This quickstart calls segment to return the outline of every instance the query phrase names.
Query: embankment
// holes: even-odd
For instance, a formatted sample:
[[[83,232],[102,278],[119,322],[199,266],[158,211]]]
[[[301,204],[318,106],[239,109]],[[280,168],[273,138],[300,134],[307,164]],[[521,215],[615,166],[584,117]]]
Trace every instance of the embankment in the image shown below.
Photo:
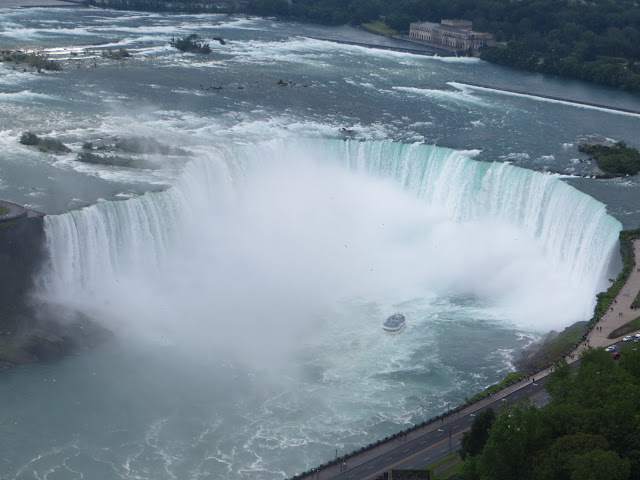
[[[10,202],[0,201],[1,212],[0,217],[0,371],[25,363],[54,359],[97,344],[109,336],[108,332],[87,319],[68,312],[64,313],[56,312],[50,308],[40,308],[31,295],[38,274],[47,261],[43,223],[44,215]]]

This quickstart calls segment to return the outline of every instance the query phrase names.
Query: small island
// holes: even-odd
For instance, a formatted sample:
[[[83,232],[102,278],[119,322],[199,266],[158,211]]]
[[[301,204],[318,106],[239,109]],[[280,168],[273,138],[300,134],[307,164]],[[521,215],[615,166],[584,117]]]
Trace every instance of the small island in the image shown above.
[[[24,132],[19,141],[21,144],[29,146],[36,146],[41,152],[62,153],[67,153],[71,152],[71,149],[58,140],[38,137],[37,135],[31,132]]]
[[[629,147],[622,141],[612,145],[598,144],[582,144],[578,146],[579,151],[589,154],[596,162],[599,169],[607,176],[617,176],[634,175],[640,172],[640,152],[636,149]]]
[[[192,34],[184,38],[178,39],[172,38],[170,45],[175,48],[183,52],[192,53],[207,54],[211,52],[211,49],[208,43],[204,43],[197,34]]]
[[[16,64],[24,64],[35,68],[39,71],[43,70],[56,71],[62,70],[62,65],[58,62],[53,60],[49,60],[48,56],[44,54],[32,53],[28,53],[20,51],[2,51],[2,62],[12,62]]]
[[[103,52],[103,57],[108,59],[115,60],[122,60],[128,58],[132,56],[128,50],[124,48],[120,48],[116,50],[110,48]]]

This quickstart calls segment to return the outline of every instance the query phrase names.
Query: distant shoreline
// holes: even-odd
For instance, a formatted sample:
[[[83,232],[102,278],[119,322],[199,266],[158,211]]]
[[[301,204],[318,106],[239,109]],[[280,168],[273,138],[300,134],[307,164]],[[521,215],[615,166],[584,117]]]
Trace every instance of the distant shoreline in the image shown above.
[[[0,0],[0,9],[7,8],[30,8],[53,7],[88,7],[83,0]]]

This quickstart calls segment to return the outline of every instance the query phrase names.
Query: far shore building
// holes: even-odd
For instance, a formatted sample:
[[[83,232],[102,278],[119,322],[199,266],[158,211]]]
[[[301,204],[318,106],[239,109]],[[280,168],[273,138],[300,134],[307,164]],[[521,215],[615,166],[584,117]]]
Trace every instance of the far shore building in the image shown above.
[[[472,30],[472,22],[467,20],[453,19],[447,20],[443,19],[440,23],[424,22],[419,22],[411,23],[409,36],[410,40],[449,50],[477,52],[482,47],[493,41],[493,36],[488,33],[476,32]]]

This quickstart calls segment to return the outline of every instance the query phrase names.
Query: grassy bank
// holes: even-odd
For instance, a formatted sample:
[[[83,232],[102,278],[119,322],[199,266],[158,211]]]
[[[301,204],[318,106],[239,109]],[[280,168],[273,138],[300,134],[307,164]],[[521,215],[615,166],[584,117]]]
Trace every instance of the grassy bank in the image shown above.
[[[471,399],[467,399],[467,403],[472,403],[483,398],[488,395],[500,390],[505,387],[514,382],[517,381],[526,376],[526,374],[521,372],[511,372],[499,383],[490,386],[481,392],[474,395]]]
[[[640,330],[640,317],[637,317],[624,325],[612,331],[608,336],[609,339],[614,339],[620,337],[620,336],[629,334]]]
[[[369,23],[364,23],[360,26],[365,30],[369,32],[381,35],[390,36],[397,34],[396,30],[392,29],[381,22],[373,22]]]
[[[429,470],[431,480],[442,480],[447,479],[461,472],[462,467],[464,463],[457,452],[443,458],[425,468],[425,470]]]
[[[516,366],[520,369],[526,371],[532,371],[549,363],[560,357],[565,353],[571,351],[576,344],[579,343],[587,328],[588,322],[584,321],[579,321],[565,328],[561,333],[552,332],[538,344],[526,350],[523,354],[520,360],[516,362]]]
[[[640,307],[640,293],[639,291],[635,298],[631,306],[632,308],[636,308]]]

